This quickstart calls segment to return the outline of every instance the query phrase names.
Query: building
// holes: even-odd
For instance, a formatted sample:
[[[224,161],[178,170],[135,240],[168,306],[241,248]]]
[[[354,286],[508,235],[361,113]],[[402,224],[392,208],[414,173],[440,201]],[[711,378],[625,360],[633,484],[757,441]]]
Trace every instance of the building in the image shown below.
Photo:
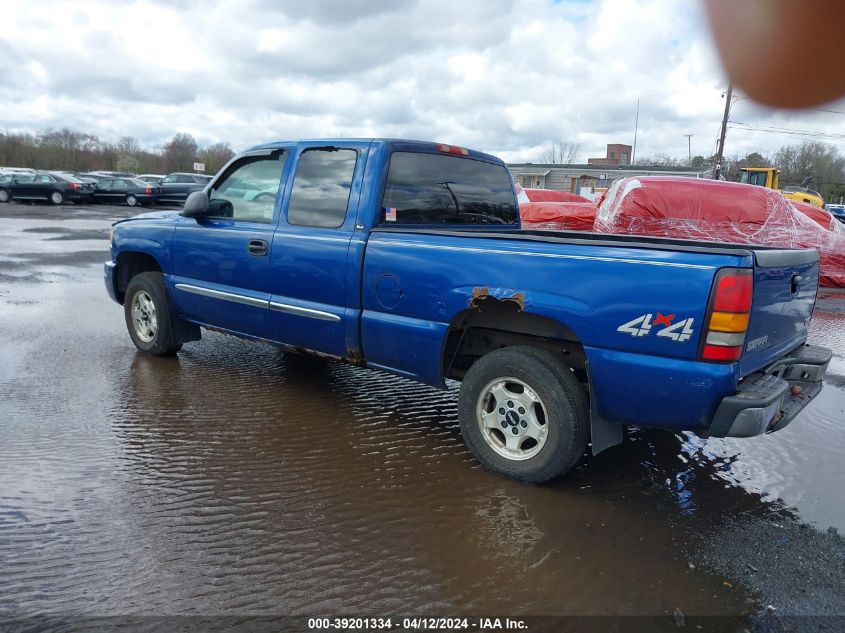
[[[707,171],[693,168],[649,166],[613,166],[590,164],[539,164],[525,163],[509,165],[514,181],[525,188],[536,188],[566,191],[579,194],[591,199],[608,188],[614,180],[627,177],[651,175],[668,175],[692,177],[696,178],[707,177]]]
[[[622,166],[631,164],[632,146],[623,144],[608,144],[606,148],[606,156],[597,158],[588,158],[588,164],[595,165],[603,165]]]

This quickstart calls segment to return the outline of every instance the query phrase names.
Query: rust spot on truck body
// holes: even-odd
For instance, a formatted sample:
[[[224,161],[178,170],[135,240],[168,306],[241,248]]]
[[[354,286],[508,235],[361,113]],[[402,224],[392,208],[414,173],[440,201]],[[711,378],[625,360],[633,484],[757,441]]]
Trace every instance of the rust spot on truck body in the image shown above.
[[[343,360],[350,364],[361,367],[366,367],[366,362],[362,352],[360,348],[351,347],[347,349],[347,352]]]
[[[477,287],[472,289],[472,295],[468,305],[469,308],[480,308],[483,301],[488,300],[504,302],[511,302],[516,304],[518,311],[523,311],[525,308],[525,293],[509,289],[491,289],[487,287]]]

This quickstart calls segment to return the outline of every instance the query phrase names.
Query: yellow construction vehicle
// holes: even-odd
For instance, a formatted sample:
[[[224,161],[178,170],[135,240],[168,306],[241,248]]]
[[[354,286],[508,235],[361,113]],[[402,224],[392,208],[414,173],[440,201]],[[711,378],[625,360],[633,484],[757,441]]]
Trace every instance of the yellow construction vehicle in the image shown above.
[[[780,191],[786,198],[803,202],[822,208],[824,204],[822,196],[816,191],[803,186],[810,181],[809,177],[804,179],[802,186],[793,186],[781,188],[779,184],[780,170],[772,167],[748,167],[740,169],[740,182],[764,187]]]

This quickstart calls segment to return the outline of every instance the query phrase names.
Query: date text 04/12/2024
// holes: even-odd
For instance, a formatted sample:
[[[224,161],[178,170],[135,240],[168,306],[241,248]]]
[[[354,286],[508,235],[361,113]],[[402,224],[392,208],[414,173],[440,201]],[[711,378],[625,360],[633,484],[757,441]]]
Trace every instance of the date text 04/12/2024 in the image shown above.
[[[523,620],[507,618],[428,618],[308,618],[308,630],[331,630],[352,631],[375,630],[402,630],[409,631],[432,630],[467,630],[486,631],[509,630],[527,630],[527,624]]]

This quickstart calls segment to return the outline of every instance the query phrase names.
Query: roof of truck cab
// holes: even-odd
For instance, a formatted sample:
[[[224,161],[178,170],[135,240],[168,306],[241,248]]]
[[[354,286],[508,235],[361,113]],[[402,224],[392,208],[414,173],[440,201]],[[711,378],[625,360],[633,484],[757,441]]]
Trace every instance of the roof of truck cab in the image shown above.
[[[375,138],[321,138],[280,140],[253,146],[248,151],[274,148],[293,144],[306,143],[338,144],[351,143],[374,143],[383,145],[395,149],[409,150],[415,148],[422,148],[433,150],[439,145],[447,145],[468,150],[470,158],[479,158],[504,165],[504,161],[498,157],[471,148],[448,143],[410,139],[373,137]]]

